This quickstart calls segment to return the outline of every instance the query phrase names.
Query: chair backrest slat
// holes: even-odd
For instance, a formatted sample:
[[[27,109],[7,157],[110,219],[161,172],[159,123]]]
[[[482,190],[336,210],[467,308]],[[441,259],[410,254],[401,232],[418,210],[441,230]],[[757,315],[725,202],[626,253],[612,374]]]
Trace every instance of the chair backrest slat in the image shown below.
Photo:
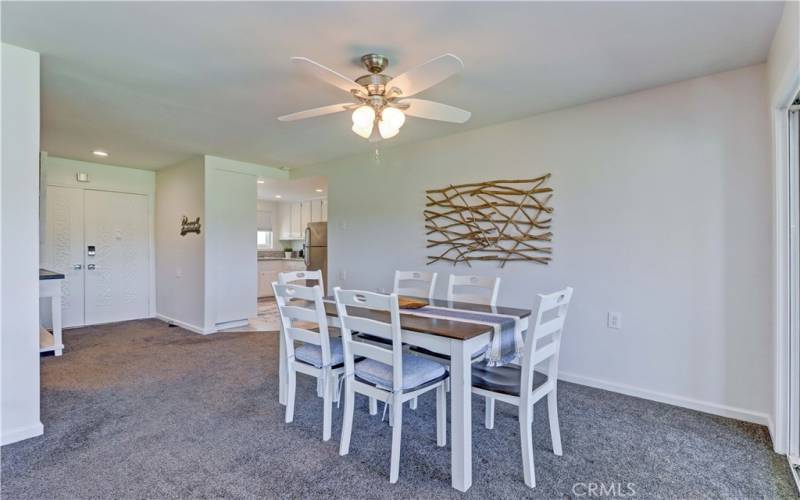
[[[447,300],[455,302],[464,302],[494,306],[496,305],[500,282],[500,277],[488,277],[469,275],[455,275],[451,274],[449,278],[448,285]]]
[[[357,290],[343,290],[336,286],[334,291],[341,328],[341,332],[344,349],[345,367],[345,376],[351,376],[354,372],[354,358],[356,354],[391,366],[393,375],[393,391],[399,391],[402,387],[402,339],[400,326],[398,298],[396,294],[387,295]],[[358,337],[353,337],[352,333],[354,330],[359,332],[391,339],[392,343],[391,349],[384,348],[374,344],[370,344]],[[388,312],[389,323],[357,316],[365,309]]]
[[[293,320],[303,321],[310,322],[317,322],[318,317],[315,310],[310,309],[303,307],[291,305],[291,306],[288,305],[283,307],[283,313],[289,318]]]
[[[379,347],[376,345],[363,342],[351,342],[349,346],[353,356],[363,356],[384,363],[391,366],[393,362],[393,351]]]
[[[308,286],[307,280],[316,281],[322,292],[323,296],[325,295],[325,289],[321,270],[305,270],[303,271],[298,271],[282,272],[278,274],[278,281],[282,284],[297,284],[299,285]]]
[[[353,316],[348,316],[346,320],[348,327],[351,331],[363,332],[374,336],[383,338],[390,341],[393,339],[393,331],[391,326],[392,325],[375,320]]]
[[[395,271],[393,290],[395,294],[400,295],[432,299],[434,293],[437,276],[437,272],[409,271]]]
[[[302,328],[292,327],[286,327],[286,334],[294,340],[311,344],[317,345],[321,345],[320,335],[316,332]]]
[[[562,333],[569,305],[574,291],[570,286],[561,291],[546,295],[539,295],[539,306],[529,328],[525,341],[521,386],[521,392],[522,404],[526,404],[533,391],[533,382],[535,366],[544,361],[548,361],[546,371],[548,381],[555,384],[557,380],[558,364]]]
[[[272,285],[281,320],[281,333],[284,337],[287,359],[294,359],[294,341],[304,342],[320,346],[323,366],[331,365],[330,340],[322,290],[320,286],[309,287],[292,284],[282,284],[274,281]],[[316,324],[318,331],[312,331],[306,327],[308,323]],[[302,327],[294,324],[300,322],[306,323]]]

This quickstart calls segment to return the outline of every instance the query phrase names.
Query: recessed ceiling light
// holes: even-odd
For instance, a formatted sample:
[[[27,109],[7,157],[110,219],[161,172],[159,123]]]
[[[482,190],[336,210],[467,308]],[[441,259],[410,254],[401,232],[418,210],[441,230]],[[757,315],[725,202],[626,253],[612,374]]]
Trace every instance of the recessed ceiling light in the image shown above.
[[[280,195],[275,195],[275,198],[279,199],[283,196]]]
[[[265,181],[260,179],[256,181],[258,182],[256,183],[260,184],[264,184],[265,182]]]
[[[322,189],[316,189],[314,190],[318,193],[321,193],[325,191]]]
[[[100,150],[95,150],[92,152],[95,156],[106,157],[108,156],[108,153],[104,151]]]

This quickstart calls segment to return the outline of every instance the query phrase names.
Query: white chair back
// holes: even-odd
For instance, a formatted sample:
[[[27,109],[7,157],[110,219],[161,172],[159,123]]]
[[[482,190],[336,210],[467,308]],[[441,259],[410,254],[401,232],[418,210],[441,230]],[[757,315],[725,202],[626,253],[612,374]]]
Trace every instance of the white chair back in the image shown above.
[[[535,321],[530,329],[525,341],[521,386],[521,397],[524,403],[528,397],[532,397],[535,365],[549,360],[545,373],[547,377],[546,385],[555,384],[557,380],[559,352],[560,352],[561,336],[573,291],[570,286],[561,291],[546,295],[539,294],[540,302]]]
[[[401,295],[431,299],[433,298],[434,291],[437,277],[437,273],[433,272],[407,271],[395,271],[393,292],[398,295]]]
[[[496,305],[500,282],[500,277],[488,277],[469,275],[463,276],[451,274],[449,278],[447,297],[448,301],[473,303],[492,306]]]
[[[278,274],[278,282],[281,284],[288,284],[293,283],[307,286],[307,280],[312,280],[316,281],[322,292],[323,296],[325,295],[325,289],[323,281],[322,272],[319,270],[314,270],[310,271],[306,270],[307,271],[297,271],[283,272]],[[303,282],[301,283],[295,283],[297,282]]]
[[[281,320],[281,330],[285,340],[287,359],[294,359],[294,342],[297,341],[320,346],[323,366],[329,366],[331,361],[330,340],[326,314],[323,301],[323,296],[321,287],[317,285],[310,287],[274,282],[272,285]],[[308,329],[316,326],[319,331]]]
[[[398,299],[396,294],[387,295],[359,290],[343,290],[336,286],[334,291],[341,328],[345,365],[345,376],[351,376],[354,372],[354,356],[362,356],[392,366],[393,380],[392,392],[402,390],[402,343]],[[392,342],[391,350],[372,343],[368,343],[352,336],[353,331],[386,339]]]

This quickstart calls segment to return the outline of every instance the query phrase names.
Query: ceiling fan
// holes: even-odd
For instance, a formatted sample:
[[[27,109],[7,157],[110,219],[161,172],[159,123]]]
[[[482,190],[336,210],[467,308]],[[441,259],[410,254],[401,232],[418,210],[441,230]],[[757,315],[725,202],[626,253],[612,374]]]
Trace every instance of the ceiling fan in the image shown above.
[[[406,115],[420,118],[464,124],[470,117],[470,112],[449,105],[411,97],[444,80],[463,69],[463,61],[453,54],[444,54],[398,76],[393,77],[383,73],[389,62],[387,57],[376,54],[366,54],[360,60],[370,73],[353,80],[310,59],[303,57],[291,57],[292,61],[306,73],[349,93],[354,101],[315,108],[279,117],[279,121],[292,121],[352,110],[353,132],[360,136],[373,142],[394,137],[405,122]]]

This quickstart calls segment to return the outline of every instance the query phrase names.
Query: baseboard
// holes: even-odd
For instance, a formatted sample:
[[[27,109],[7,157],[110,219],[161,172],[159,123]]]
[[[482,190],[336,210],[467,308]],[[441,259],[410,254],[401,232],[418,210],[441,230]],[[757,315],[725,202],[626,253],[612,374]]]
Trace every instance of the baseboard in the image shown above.
[[[217,331],[216,329],[212,330],[208,330],[204,328],[169,317],[162,314],[157,314],[156,318],[167,323],[176,325],[182,328],[202,335],[206,335],[214,333]]]
[[[0,445],[5,445],[13,443],[34,437],[39,436],[43,434],[43,423],[38,422],[29,426],[19,428],[3,433],[0,439]]]
[[[250,325],[248,319],[243,319],[241,320],[235,320],[226,322],[218,323],[215,326],[217,331],[222,330],[234,328],[239,328]]]
[[[680,396],[653,391],[638,387],[603,380],[567,372],[559,372],[559,380],[610,391],[649,400],[703,412],[719,416],[731,418],[766,426],[772,434],[772,425],[770,417],[766,414],[720,404],[706,402]]]

